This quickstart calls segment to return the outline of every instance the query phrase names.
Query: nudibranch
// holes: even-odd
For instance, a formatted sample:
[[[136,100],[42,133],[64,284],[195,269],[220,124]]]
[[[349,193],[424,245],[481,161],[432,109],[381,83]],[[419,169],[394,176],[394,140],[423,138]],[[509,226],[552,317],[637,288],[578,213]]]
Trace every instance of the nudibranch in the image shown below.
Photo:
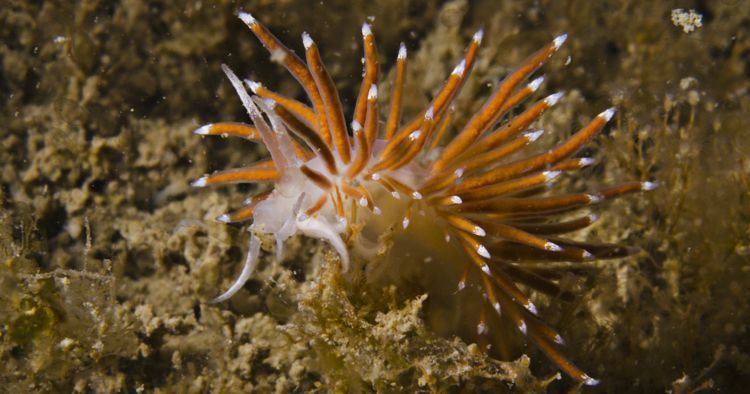
[[[515,154],[539,138],[543,131],[530,128],[540,115],[557,103],[563,93],[555,93],[510,113],[541,87],[543,77],[524,82],[564,44],[567,35],[559,35],[507,75],[479,110],[462,126],[454,130],[455,101],[474,63],[484,31],[476,31],[463,56],[427,108],[406,122],[400,120],[408,53],[403,43],[398,52],[390,103],[381,111],[378,93],[379,64],[370,24],[363,24],[364,74],[350,123],[344,114],[338,91],[324,65],[317,45],[307,33],[302,33],[305,61],[284,45],[250,13],[240,12],[239,16],[271,54],[271,58],[285,67],[303,88],[310,103],[283,96],[254,81],[240,79],[225,65],[221,65],[253,123],[211,123],[196,129],[195,134],[231,136],[262,142],[271,156],[248,167],[212,173],[192,182],[195,187],[235,183],[273,183],[273,188],[247,199],[242,208],[217,218],[224,223],[251,221],[248,253],[238,279],[212,302],[226,301],[242,287],[256,268],[261,244],[259,234],[275,239],[277,261],[285,240],[297,233],[324,240],[337,252],[344,272],[350,267],[350,253],[365,236],[360,230],[375,221],[394,220],[397,230],[408,234],[417,211],[441,234],[440,241],[453,249],[464,271],[457,284],[460,291],[471,281],[482,295],[476,335],[487,335],[489,310],[514,326],[569,376],[590,386],[598,383],[561,354],[562,337],[538,317],[537,309],[527,294],[528,290],[563,298],[570,296],[559,287],[560,274],[546,264],[561,262],[582,262],[625,255],[629,249],[612,245],[575,242],[560,235],[588,227],[597,216],[580,210],[619,196],[656,187],[655,182],[630,182],[592,192],[558,195],[548,193],[549,185],[563,173],[589,166],[593,159],[573,156],[613,118],[615,108],[605,110],[563,142],[541,153],[521,156]],[[381,126],[380,113],[387,114]]]

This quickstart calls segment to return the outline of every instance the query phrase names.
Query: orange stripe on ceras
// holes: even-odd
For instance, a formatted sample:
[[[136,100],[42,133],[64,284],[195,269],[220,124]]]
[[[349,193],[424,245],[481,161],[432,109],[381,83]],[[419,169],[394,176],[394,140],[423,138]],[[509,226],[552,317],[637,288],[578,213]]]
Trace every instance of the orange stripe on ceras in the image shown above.
[[[205,135],[210,135],[231,136],[244,138],[252,140],[259,140],[261,139],[259,131],[254,127],[247,124],[235,122],[222,122],[220,123],[207,124],[196,130],[196,134]]]
[[[295,134],[296,130],[306,129],[309,133],[316,134],[315,132],[310,129],[307,125],[286,109],[281,106],[274,105],[273,110],[286,125],[291,134]],[[314,157],[315,153],[304,148],[298,141],[293,138],[289,138],[297,155],[304,163]]]
[[[388,143],[380,155],[381,158],[385,158],[391,154],[395,150],[401,147],[404,140],[405,140],[414,132],[422,126],[425,119],[426,110],[420,114],[420,115],[398,131],[393,138],[388,139]],[[460,85],[460,79],[461,77],[455,74],[451,74],[451,75],[436,99],[434,101],[436,102],[441,96],[446,98],[451,96]],[[431,106],[433,109],[433,118],[435,114],[439,114],[435,107]]]
[[[367,109],[366,105],[368,98],[368,94],[372,85],[377,83],[379,71],[379,66],[377,58],[377,51],[372,32],[369,24],[365,23],[362,27],[365,65],[365,72],[356,103],[354,113],[353,120],[364,125]]]
[[[327,121],[333,136],[333,141],[340,158],[347,165],[351,160],[351,155],[350,144],[343,114],[343,111],[339,95],[332,80],[323,63],[317,46],[305,32],[303,35],[303,42],[306,49],[306,55],[308,66],[317,86],[323,101]]]
[[[561,196],[534,198],[500,198],[489,200],[462,203],[451,207],[454,210],[460,212],[487,212],[502,213],[511,212],[516,215],[526,212],[542,213],[561,209],[574,208],[591,204],[595,202],[597,198],[602,198],[593,193],[589,194],[577,194]]]
[[[366,196],[362,192],[360,189],[346,184],[342,184],[341,189],[345,195],[353,199],[353,202],[358,206],[360,199],[364,198],[367,200]]]
[[[493,265],[497,265],[501,269],[507,273],[514,281],[524,284],[535,290],[554,297],[560,296],[564,301],[572,301],[574,298],[570,292],[563,292],[560,287],[554,282],[516,265],[506,262],[493,261]],[[554,340],[556,332],[550,339]]]
[[[479,222],[482,227],[486,231],[488,236],[495,237],[507,240],[513,241],[539,249],[556,252],[562,249],[559,245],[542,238],[509,225],[495,222]]]
[[[519,115],[515,116],[502,126],[494,130],[468,148],[462,156],[470,156],[474,154],[483,152],[493,148],[525,129],[556,102],[560,94],[554,94],[535,103]]]
[[[531,233],[540,234],[561,234],[576,231],[584,228],[595,222],[596,216],[592,215],[587,215],[583,217],[566,221],[554,223],[508,223],[512,226]]]
[[[608,110],[594,118],[588,125],[584,127],[564,142],[548,152],[501,166],[486,173],[475,177],[469,177],[461,184],[451,189],[452,193],[459,193],[486,185],[496,183],[523,173],[536,170],[545,166],[557,163],[559,161],[566,158],[574,153],[595,135],[606,123],[612,114]]]
[[[445,114],[440,121],[440,126],[439,124],[438,130],[432,142],[428,148],[426,152],[430,152],[437,147],[447,131],[449,127],[452,123],[455,112],[455,106],[451,105],[445,113]]]
[[[273,161],[265,161],[250,167],[234,169],[219,172],[209,175],[204,178],[204,185],[212,185],[232,183],[249,183],[271,181],[276,181],[279,176],[278,170],[273,165]]]
[[[449,224],[457,229],[479,236],[483,237],[487,234],[484,229],[473,222],[461,216],[455,215],[448,213],[444,212],[440,212],[440,216],[444,218]]]
[[[303,174],[320,188],[325,191],[328,191],[334,184],[324,175],[317,171],[310,168],[306,165],[303,164],[300,169]]]
[[[427,180],[427,182],[419,188],[419,192],[428,197],[433,197],[438,194],[444,189],[454,184],[458,178],[455,174],[449,174],[443,177],[432,177]]]
[[[394,140],[389,143],[384,152],[380,156],[380,160],[369,170],[372,173],[385,169],[395,170],[409,163],[419,152],[432,131],[434,123],[434,113],[431,107],[425,113],[425,118],[421,129],[415,131],[406,138],[400,139],[401,135],[397,136]]]
[[[549,359],[568,375],[579,381],[586,381],[591,379],[588,375],[576,366],[558,351],[552,343],[545,337],[538,334],[534,331],[531,331],[529,336]]]
[[[357,176],[366,165],[369,160],[369,150],[367,138],[364,131],[360,128],[358,123],[354,123],[353,130],[356,143],[356,149],[354,159],[348,168],[345,176],[347,179],[351,179]]]
[[[487,275],[482,275],[483,285],[488,295],[489,300],[493,305],[493,307],[499,314],[501,310],[507,314],[516,326],[518,329],[524,324],[524,330],[528,329],[518,309],[518,306],[509,299],[503,291],[496,295],[494,291],[494,286]]]
[[[597,194],[607,199],[610,199],[618,196],[643,190],[644,188],[642,183],[638,182],[629,182],[623,184],[607,188],[600,190]]]
[[[522,292],[506,274],[498,270],[491,270],[485,260],[478,254],[477,250],[481,244],[469,234],[462,232],[457,232],[458,237],[474,265],[482,271],[482,275],[487,275],[491,277],[500,288],[503,291],[514,301],[519,304],[525,306],[530,304],[528,297]]]
[[[338,216],[342,218],[345,217],[345,213],[344,202],[342,196],[338,187],[335,187],[334,190],[333,194],[334,200],[334,206],[336,210]]]
[[[477,53],[482,36],[482,32],[480,29],[474,36],[465,53],[464,57],[453,70],[445,83],[430,104],[436,117],[440,116],[447,107],[452,103],[467,77],[470,71]],[[424,112],[422,112],[395,134],[404,138],[420,127],[424,119]]]
[[[471,202],[465,202],[451,207],[451,209],[459,212],[502,213],[512,212],[515,216],[520,216],[526,213],[531,213],[543,216],[544,212],[558,212],[596,203],[626,194],[644,190],[640,182],[631,182],[620,185],[609,187],[596,192],[537,198],[517,198],[513,197]]]
[[[542,131],[531,132],[525,133],[523,137],[517,138],[497,149],[493,149],[500,145],[509,138],[514,136],[529,125],[545,110],[550,106],[546,99],[539,103],[520,115],[513,118],[503,126],[490,133],[484,138],[471,145],[462,153],[452,159],[449,164],[444,167],[444,171],[457,167],[461,167],[467,172],[472,169],[482,167],[487,164],[495,162],[538,138]],[[470,162],[465,163],[466,159]]]
[[[474,37],[467,48],[463,60],[452,72],[444,88],[440,91],[431,104],[436,115],[442,114],[443,110],[452,102],[465,81],[472,68],[481,40],[481,30]]]
[[[356,187],[365,198],[367,201],[367,206],[369,210],[374,211],[375,207],[373,198],[365,187],[361,185],[360,185]]]
[[[454,140],[446,146],[440,157],[433,165],[434,170],[440,170],[454,157],[461,153],[466,148],[502,115],[503,106],[512,92],[519,83],[549,59],[557,50],[562,43],[556,38],[553,42],[533,55],[515,71],[505,78],[487,102],[483,105],[482,109],[471,118],[467,124]]]
[[[306,211],[306,215],[310,216],[313,215],[319,211],[324,205],[327,201],[328,197],[328,195],[324,194],[319,197],[319,198],[313,206],[312,206]]]
[[[366,105],[366,113],[364,127],[364,133],[366,138],[367,146],[366,152],[368,157],[372,154],[375,142],[377,138],[379,126],[378,95],[378,90],[377,85],[372,84],[368,93]]]
[[[292,133],[300,138],[313,150],[321,157],[329,172],[335,176],[338,172],[334,156],[329,145],[319,135],[298,119],[293,114],[282,107],[276,106],[274,110],[279,117],[286,123]]]
[[[396,170],[410,163],[420,152],[424,146],[427,140],[432,134],[434,123],[434,119],[430,116],[423,121],[420,134],[415,140],[409,139],[407,144],[405,144],[407,150],[401,155],[395,154],[397,160],[391,165],[388,168],[392,170]]]
[[[389,184],[394,188],[409,197],[414,199],[414,190],[410,187],[394,178],[383,174],[382,179]]]
[[[491,199],[520,191],[543,184],[558,175],[554,172],[548,172],[546,171],[533,174],[525,177],[512,179],[495,184],[479,188],[460,194],[461,198],[466,202],[487,199]]]
[[[315,129],[317,125],[317,120],[314,112],[307,105],[295,100],[271,91],[261,84],[260,83],[251,81],[247,84],[255,94],[261,97],[271,99],[277,104],[293,114],[305,123],[308,128]]]
[[[469,158],[465,161],[455,163],[455,165],[449,168],[458,167],[464,171],[464,175],[469,175],[472,171],[486,169],[486,167],[498,162],[501,159],[511,154],[528,145],[537,135],[526,135],[515,139],[506,144],[503,145],[498,148]]]
[[[244,221],[252,219],[256,206],[262,201],[266,199],[270,196],[271,192],[270,190],[256,195],[251,198],[250,203],[241,208],[230,213],[226,215],[227,219],[226,222],[232,223]]]
[[[393,84],[393,91],[391,97],[391,101],[389,113],[386,124],[385,139],[388,140],[393,137],[398,128],[401,112],[401,106],[407,61],[406,58],[406,48],[403,42],[401,43],[397,58],[395,80]]]
[[[316,114],[316,119],[317,129],[323,139],[329,142],[331,141],[331,135],[327,124],[324,119],[325,113],[324,104],[316,85],[312,75],[302,60],[284,45],[263,25],[248,13],[240,13],[239,16],[267,49],[271,55],[271,59],[283,65],[301,85],[306,92],[312,103]]]

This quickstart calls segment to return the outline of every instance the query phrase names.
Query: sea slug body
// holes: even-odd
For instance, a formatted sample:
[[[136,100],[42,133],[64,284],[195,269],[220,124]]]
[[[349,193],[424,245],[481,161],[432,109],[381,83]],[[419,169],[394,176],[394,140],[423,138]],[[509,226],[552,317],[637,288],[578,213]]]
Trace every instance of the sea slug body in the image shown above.
[[[612,245],[573,242],[559,235],[588,227],[598,217],[587,212],[571,219],[570,214],[622,195],[655,188],[656,182],[630,182],[592,192],[560,195],[548,194],[548,186],[565,173],[591,165],[593,159],[573,156],[614,117],[615,108],[606,109],[570,137],[547,151],[519,158],[513,155],[537,140],[544,131],[528,129],[543,113],[557,103],[564,93],[555,93],[509,114],[542,86],[543,76],[523,83],[563,45],[568,35],[557,36],[504,78],[481,108],[464,125],[453,130],[454,103],[473,66],[483,35],[482,29],[474,35],[462,57],[428,107],[406,122],[402,122],[401,106],[407,62],[407,49],[402,43],[396,59],[395,78],[386,117],[381,128],[378,85],[379,67],[371,25],[363,23],[364,75],[350,123],[345,119],[339,94],[322,61],[318,47],[308,33],[302,33],[305,61],[285,46],[251,14],[240,11],[239,16],[272,55],[302,85],[310,104],[279,95],[256,81],[242,80],[226,66],[222,67],[253,123],[213,123],[198,128],[194,134],[235,136],[263,143],[272,157],[247,167],[206,175],[191,183],[196,187],[234,183],[273,183],[272,189],[249,198],[241,209],[218,217],[223,223],[252,221],[248,253],[238,279],[212,302],[226,301],[241,288],[255,270],[261,245],[258,233],[274,238],[279,258],[285,241],[295,233],[325,240],[339,255],[343,272],[349,270],[351,246],[364,241],[364,235],[353,228],[376,220],[398,223],[398,232],[414,231],[415,214],[423,213],[441,233],[439,240],[461,256],[455,264],[465,267],[457,286],[460,291],[475,282],[483,303],[475,332],[479,336],[488,334],[490,324],[485,310],[492,310],[519,330],[569,376],[590,386],[598,383],[561,354],[562,336],[539,319],[537,308],[519,286],[566,299],[554,276],[541,265],[524,265],[525,260],[545,263],[566,261],[579,262],[627,255],[628,249]]]

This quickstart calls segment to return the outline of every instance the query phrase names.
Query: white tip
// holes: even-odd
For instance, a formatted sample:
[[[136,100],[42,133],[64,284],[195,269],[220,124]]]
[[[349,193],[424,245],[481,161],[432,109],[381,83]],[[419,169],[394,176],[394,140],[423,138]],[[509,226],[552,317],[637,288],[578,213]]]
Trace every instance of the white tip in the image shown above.
[[[400,199],[401,196],[399,195],[401,194],[397,193],[399,192],[394,190],[394,191],[391,192],[392,197],[396,199]]]
[[[544,131],[545,130],[542,129],[538,130],[524,133],[523,136],[527,139],[529,143],[536,141],[544,132]]]
[[[450,201],[454,204],[460,204],[463,202],[461,198],[459,196],[455,195],[454,195],[450,197]]]
[[[501,314],[502,309],[500,304],[497,302],[493,304],[493,308],[495,309],[498,314]]]
[[[484,33],[484,29],[481,29],[474,33],[472,40],[478,44],[482,42],[483,37]]]
[[[556,343],[561,345],[565,345],[565,342],[563,338],[558,334],[556,334],[554,340]]]
[[[217,221],[225,223],[230,223],[231,219],[229,215],[227,214],[222,214],[216,218]]]
[[[491,273],[490,270],[489,266],[487,264],[483,264],[481,268],[481,269],[484,273],[489,275]]]
[[[372,35],[372,33],[371,28],[369,24],[365,22],[362,26],[362,29],[361,29],[363,37],[366,37]]]
[[[588,194],[586,195],[589,201],[589,203],[593,204],[594,203],[598,203],[602,201],[604,197],[598,194]]]
[[[409,226],[410,222],[410,219],[408,218],[404,218],[402,222],[402,226],[404,230],[405,229]]]
[[[409,140],[414,141],[419,138],[421,134],[421,130],[417,130],[413,132],[408,136]]]
[[[528,88],[533,92],[537,90],[541,85],[544,81],[545,77],[541,76],[533,80],[528,84]]]
[[[542,173],[545,178],[545,181],[549,182],[557,178],[561,173],[561,171],[546,171]]]
[[[377,216],[381,215],[382,213],[381,209],[377,206],[373,208],[373,213]]]
[[[446,234],[444,240],[445,238],[445,242],[448,243],[450,242],[451,238],[452,237],[448,234]]]
[[[586,167],[591,165],[595,163],[595,159],[591,158],[585,157],[579,159],[578,164],[581,167]]]
[[[377,99],[378,95],[378,89],[376,84],[372,84],[368,92],[368,100],[373,100]]]
[[[660,186],[659,182],[651,181],[641,182],[641,189],[645,191],[648,191],[653,190],[659,187]]]
[[[211,128],[213,124],[206,124],[194,130],[194,134],[199,135],[208,135],[210,132],[210,128]]]
[[[205,187],[207,184],[208,176],[203,176],[199,178],[191,183],[191,186],[194,187]]]
[[[363,207],[367,206],[368,202],[366,198],[365,197],[361,197],[358,201],[359,206]]]
[[[307,32],[303,32],[302,35],[303,44],[305,49],[309,49],[314,43],[310,36]]]
[[[522,321],[520,325],[519,324],[519,329],[525,336],[527,333],[527,326],[525,322],[526,321]]]
[[[412,194],[412,198],[416,200],[421,200],[423,197],[421,193],[417,191],[414,191]]]
[[[245,12],[240,12],[239,11],[238,16],[243,22],[249,26],[251,26],[257,23],[256,19],[249,13]]]
[[[462,76],[465,70],[465,60],[461,60],[461,62],[456,66],[452,72],[453,75]]]
[[[594,259],[595,256],[588,251],[586,250],[584,250],[582,254],[583,259],[588,260]]]
[[[595,213],[592,213],[588,215],[589,221],[592,223],[598,220],[599,218],[599,214]]]
[[[537,308],[533,302],[529,301],[528,302],[525,306],[526,309],[530,312],[535,315],[538,315],[538,311]]]
[[[269,98],[265,98],[264,100],[263,98],[263,103],[269,107],[270,109],[274,109],[277,104],[275,101]]]
[[[558,92],[547,96],[544,100],[544,102],[549,106],[554,106],[560,99],[564,94],[564,92]]]
[[[485,248],[485,246],[480,244],[477,248],[477,253],[481,256],[488,259],[491,258],[489,251]]]
[[[457,287],[457,291],[463,291],[461,290],[465,289],[466,285],[465,281],[461,280],[460,282],[459,280]]]
[[[434,117],[434,110],[433,106],[430,106],[425,113],[424,118],[426,120],[432,120]]]
[[[257,82],[258,81],[253,81],[245,79],[244,81],[246,85],[252,92],[257,94],[257,90],[262,86],[261,83]]]
[[[361,124],[357,121],[356,120],[351,123],[352,131],[355,132],[356,132],[362,129],[362,128]]]
[[[591,377],[586,374],[585,374],[582,376],[584,384],[588,386],[594,386],[599,384],[600,382],[600,380],[595,379]]]
[[[377,181],[381,179],[381,177],[379,173],[374,173],[371,175],[371,179],[375,181]]]
[[[456,178],[461,178],[463,175],[465,170],[463,168],[459,168],[455,170],[454,173],[453,173]]]
[[[545,250],[556,252],[562,251],[562,248],[558,245],[552,242],[548,242],[550,241],[546,242],[544,246]]]
[[[567,39],[567,33],[566,33],[556,37],[553,41],[553,43],[555,50],[559,49],[565,42]]]
[[[607,122],[611,120],[611,119],[614,115],[616,111],[617,110],[613,107],[612,107],[608,109],[599,114],[598,116],[603,118]]]
[[[487,333],[488,331],[487,327],[485,323],[479,323],[477,326],[477,334],[479,335],[483,335]]]
[[[407,50],[404,43],[401,43],[399,49],[397,57],[398,60],[405,60],[407,56]]]
[[[482,237],[486,236],[486,231],[482,228],[478,226],[474,226],[472,233],[476,235]]]

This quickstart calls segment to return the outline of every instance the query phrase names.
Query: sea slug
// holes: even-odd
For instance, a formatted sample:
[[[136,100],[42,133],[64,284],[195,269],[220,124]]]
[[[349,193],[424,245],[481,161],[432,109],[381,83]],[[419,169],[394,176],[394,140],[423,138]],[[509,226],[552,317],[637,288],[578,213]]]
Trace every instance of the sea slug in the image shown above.
[[[541,154],[514,155],[539,138],[543,131],[528,129],[541,114],[557,103],[563,93],[554,93],[509,114],[540,88],[544,77],[523,82],[564,45],[567,35],[559,35],[506,76],[478,111],[463,125],[454,125],[454,102],[474,63],[484,31],[475,33],[464,54],[428,107],[404,123],[400,114],[408,52],[402,43],[398,53],[393,88],[383,125],[380,120],[379,69],[373,33],[369,24],[361,26],[364,43],[364,76],[351,118],[345,117],[338,91],[323,64],[318,47],[307,33],[302,34],[306,60],[299,58],[249,13],[239,12],[239,16],[271,54],[271,58],[283,65],[302,86],[310,102],[306,103],[275,93],[259,82],[239,79],[226,65],[222,67],[253,123],[214,123],[197,128],[195,134],[234,136],[262,142],[272,157],[245,168],[233,169],[204,176],[191,183],[196,187],[233,183],[273,183],[272,189],[249,198],[241,209],[218,217],[223,222],[252,221],[248,253],[238,279],[213,302],[226,301],[242,287],[256,268],[261,244],[258,233],[275,238],[277,258],[281,253],[285,240],[298,233],[325,240],[338,254],[343,272],[349,269],[351,252],[370,247],[385,224],[399,228],[394,237],[419,232],[415,239],[430,243],[426,249],[444,250],[464,272],[457,280],[459,290],[476,291],[480,306],[474,325],[477,337],[489,332],[489,311],[513,325],[569,376],[590,386],[598,383],[561,354],[562,337],[538,317],[537,308],[521,287],[566,299],[557,282],[560,274],[547,265],[562,261],[581,262],[624,255],[628,249],[612,245],[573,242],[560,235],[588,227],[597,217],[587,211],[571,218],[578,211],[623,194],[656,188],[655,182],[630,182],[592,192],[558,195],[549,193],[549,187],[561,174],[591,165],[591,158],[573,156],[612,119],[616,109],[607,108],[569,138]],[[430,231],[440,236],[429,238],[424,233]],[[423,225],[415,229],[417,215]]]

